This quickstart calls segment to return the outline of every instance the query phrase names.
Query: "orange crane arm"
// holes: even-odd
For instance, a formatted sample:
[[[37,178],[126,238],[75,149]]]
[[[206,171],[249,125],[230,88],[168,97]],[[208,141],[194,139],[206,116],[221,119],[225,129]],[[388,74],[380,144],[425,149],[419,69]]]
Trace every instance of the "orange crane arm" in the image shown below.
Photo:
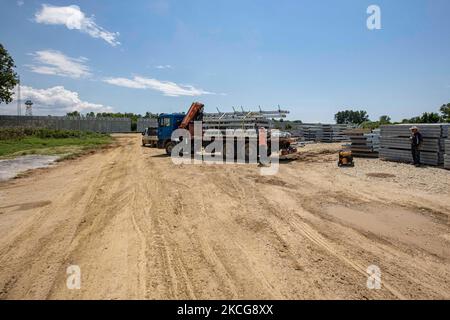
[[[183,120],[179,126],[179,128],[183,129],[187,129],[189,127],[189,123],[195,120],[199,113],[203,111],[204,106],[205,105],[199,102],[194,102],[189,109]]]

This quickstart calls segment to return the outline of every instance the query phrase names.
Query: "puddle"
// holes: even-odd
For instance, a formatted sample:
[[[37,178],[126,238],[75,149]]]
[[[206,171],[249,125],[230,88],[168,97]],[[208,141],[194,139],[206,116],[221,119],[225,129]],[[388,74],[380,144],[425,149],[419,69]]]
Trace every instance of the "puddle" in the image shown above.
[[[7,180],[13,178],[19,174],[28,170],[33,169],[48,167],[57,160],[59,156],[32,155],[31,155],[10,159],[0,160],[0,181]]]
[[[392,241],[398,241],[410,245],[414,245],[429,252],[448,259],[450,255],[449,245],[441,235],[448,234],[448,226],[437,223],[428,217],[424,216],[413,211],[402,208],[379,206],[362,206],[353,208],[337,205],[333,205],[328,208],[327,213],[337,219],[359,230],[390,239]]]

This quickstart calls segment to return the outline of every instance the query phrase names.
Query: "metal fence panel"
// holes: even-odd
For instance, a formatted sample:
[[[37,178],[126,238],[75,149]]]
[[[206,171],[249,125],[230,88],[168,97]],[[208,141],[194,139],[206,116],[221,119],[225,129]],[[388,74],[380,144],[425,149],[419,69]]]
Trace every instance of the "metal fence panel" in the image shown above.
[[[153,118],[139,118],[137,121],[137,132],[142,132],[146,129],[145,128],[151,127],[149,128],[156,128],[158,127],[158,123],[157,119]]]
[[[0,128],[5,127],[20,127],[45,128],[59,130],[70,130],[89,131],[103,133],[122,133],[131,131],[131,119],[127,118],[108,118],[71,117],[43,116],[18,116],[0,115]]]

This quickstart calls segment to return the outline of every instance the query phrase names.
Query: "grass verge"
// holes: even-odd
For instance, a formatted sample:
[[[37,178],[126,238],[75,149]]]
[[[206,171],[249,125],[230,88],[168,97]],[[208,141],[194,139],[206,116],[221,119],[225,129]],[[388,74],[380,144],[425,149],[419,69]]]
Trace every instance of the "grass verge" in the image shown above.
[[[66,132],[62,132],[65,134],[54,134],[46,136],[40,132],[18,138],[6,139],[0,139],[0,158],[9,158],[26,155],[61,155],[63,160],[65,159],[80,155],[96,149],[102,148],[110,144],[114,139],[110,136],[105,134],[89,133],[82,133],[78,132],[69,134]]]

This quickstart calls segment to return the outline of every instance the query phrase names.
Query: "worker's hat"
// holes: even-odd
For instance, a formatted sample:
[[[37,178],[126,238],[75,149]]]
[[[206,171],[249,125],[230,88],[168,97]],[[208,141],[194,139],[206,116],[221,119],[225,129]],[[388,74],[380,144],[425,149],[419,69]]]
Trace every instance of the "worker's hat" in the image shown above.
[[[418,130],[418,127],[417,126],[413,126],[409,129],[412,130]]]

